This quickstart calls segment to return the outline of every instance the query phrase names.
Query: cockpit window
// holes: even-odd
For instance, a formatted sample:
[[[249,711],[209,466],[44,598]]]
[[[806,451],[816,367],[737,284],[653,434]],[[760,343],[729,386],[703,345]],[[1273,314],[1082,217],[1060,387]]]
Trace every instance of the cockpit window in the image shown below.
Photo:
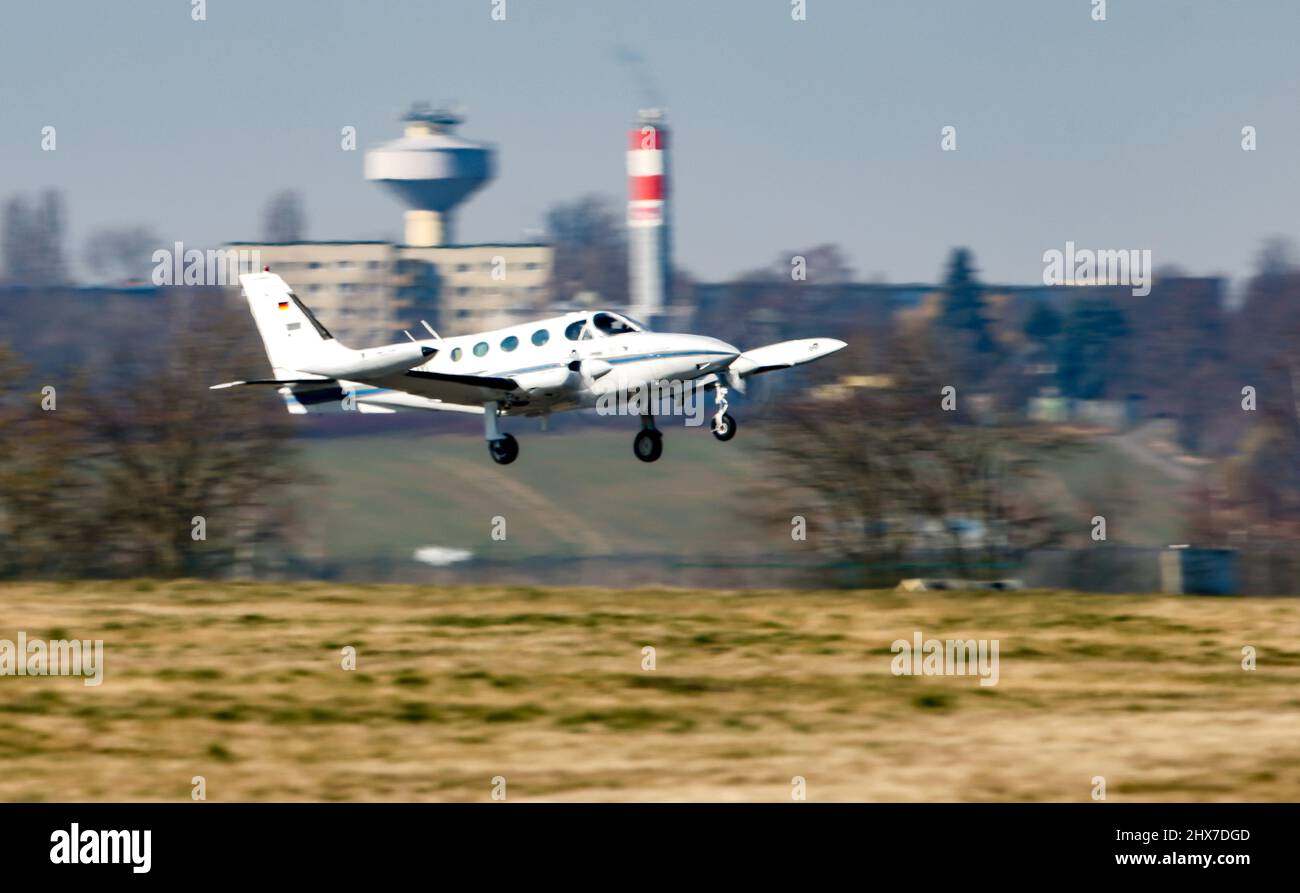
[[[582,337],[586,322],[585,320],[577,320],[566,327],[564,335],[568,340],[577,341]]]
[[[639,327],[626,318],[607,312],[599,312],[593,316],[592,321],[596,329],[605,335],[611,336],[639,331]]]

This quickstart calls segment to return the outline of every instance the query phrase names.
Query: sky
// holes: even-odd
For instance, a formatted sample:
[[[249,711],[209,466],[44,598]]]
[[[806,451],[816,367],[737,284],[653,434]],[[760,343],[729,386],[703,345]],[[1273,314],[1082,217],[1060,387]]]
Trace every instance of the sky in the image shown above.
[[[1108,0],[1105,21],[1093,21],[1094,0],[806,0],[806,21],[793,21],[788,0],[505,0],[506,21],[493,21],[494,0],[207,0],[205,21],[192,21],[190,0],[6,0],[0,39],[0,199],[54,187],[65,193],[72,254],[80,259],[85,236],[101,227],[141,225],[192,248],[260,237],[263,204],[278,189],[300,190],[308,213],[310,239],[401,239],[403,206],[362,175],[364,150],[401,135],[399,119],[413,101],[458,102],[468,110],[460,135],[496,145],[499,176],[465,205],[458,218],[460,242],[536,238],[548,206],[594,192],[625,199],[625,137],[638,109],[654,98],[666,107],[672,133],[675,261],[698,278],[717,281],[822,242],[838,243],[863,279],[934,281],[953,245],[969,246],[987,282],[1041,282],[1044,252],[1054,248],[1151,249],[1154,266],[1176,265],[1193,274],[1247,275],[1265,237],[1300,237],[1300,52],[1300,1],[1275,0]],[[357,127],[358,151],[340,149],[342,127]],[[57,150],[41,151],[44,126],[56,126]],[[649,75],[638,76],[619,58],[639,54]],[[956,127],[956,151],[940,147],[945,126]],[[1245,126],[1256,128],[1257,150],[1240,147]]]

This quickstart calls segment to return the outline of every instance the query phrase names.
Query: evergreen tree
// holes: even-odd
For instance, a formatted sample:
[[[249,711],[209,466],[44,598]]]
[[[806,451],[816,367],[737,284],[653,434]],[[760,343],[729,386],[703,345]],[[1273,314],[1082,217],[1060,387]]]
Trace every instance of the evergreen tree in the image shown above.
[[[1031,341],[1040,342],[1049,341],[1060,333],[1062,324],[1061,315],[1046,301],[1037,301],[1031,311],[1025,323],[1023,330],[1025,334]]]
[[[1071,308],[1062,342],[1058,374],[1061,391],[1067,396],[1082,399],[1094,399],[1106,396],[1111,384],[1123,374],[1120,349],[1129,329],[1124,312],[1111,300],[1104,298],[1086,298],[1078,301]]]
[[[956,248],[950,257],[943,293],[943,305],[938,321],[949,350],[953,371],[968,382],[982,380],[990,367],[995,346],[990,330],[989,319],[984,315],[983,288],[976,279],[971,252],[965,248]]]

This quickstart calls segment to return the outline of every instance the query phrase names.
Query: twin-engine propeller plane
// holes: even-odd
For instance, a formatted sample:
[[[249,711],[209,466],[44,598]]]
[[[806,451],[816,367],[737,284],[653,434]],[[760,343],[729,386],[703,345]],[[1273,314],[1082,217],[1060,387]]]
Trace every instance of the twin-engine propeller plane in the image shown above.
[[[710,424],[715,438],[726,442],[736,435],[736,420],[728,413],[728,390],[744,391],[744,381],[752,375],[808,363],[844,348],[844,342],[828,338],[789,341],[744,351],[712,337],[654,332],[624,315],[609,311],[577,312],[477,334],[442,338],[426,325],[431,337],[364,349],[350,349],[337,342],[279,276],[268,271],[239,276],[275,377],[214,385],[214,389],[246,385],[275,386],[293,414],[354,408],[364,413],[416,409],[481,413],[490,454],[498,464],[513,463],[520,449],[515,438],[499,429],[500,416],[546,416],[554,412],[595,407],[600,399],[679,382],[684,386],[715,389],[715,413]],[[653,463],[662,453],[662,436],[651,415],[643,415],[633,450],[639,460]]]

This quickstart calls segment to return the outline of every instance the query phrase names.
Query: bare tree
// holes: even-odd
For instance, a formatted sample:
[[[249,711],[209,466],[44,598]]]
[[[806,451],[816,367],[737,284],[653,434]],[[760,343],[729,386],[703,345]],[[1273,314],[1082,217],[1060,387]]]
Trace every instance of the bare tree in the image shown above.
[[[92,431],[98,442],[105,491],[101,515],[114,534],[113,564],[165,575],[217,573],[229,565],[245,538],[275,536],[268,520],[278,503],[277,491],[295,478],[285,414],[266,392],[248,388],[212,392],[207,386],[227,375],[236,377],[265,363],[249,338],[245,316],[214,294],[208,300],[178,299],[173,302],[169,344],[157,361],[120,364],[119,383],[99,397]]]
[[[842,374],[863,372],[858,357],[873,356],[889,374],[870,387],[839,387],[812,399],[789,401],[770,409],[767,467],[777,492],[762,495],[774,518],[803,514],[823,556],[859,566],[858,584],[879,585],[897,583],[900,563],[919,560],[936,561],[963,575],[979,575],[981,563],[1018,559],[1027,549],[1057,541],[1058,531],[1027,485],[1035,475],[1034,460],[1050,439],[1029,430],[973,425],[963,412],[944,410],[944,383],[927,344],[894,339],[874,351],[865,345],[830,365]]]
[[[69,381],[58,384],[56,410],[43,410],[40,389],[7,395],[0,413],[0,573],[26,575],[223,575],[250,543],[287,539],[282,488],[297,477],[285,414],[268,392],[254,389],[208,390],[212,382],[243,376],[266,363],[248,329],[246,317],[216,294],[193,298],[193,289],[158,298],[159,346],[155,352],[125,352],[112,363],[114,374],[107,383]],[[0,356],[0,375],[20,381],[21,371],[11,357]]]
[[[88,418],[84,404],[68,396],[77,389],[33,382],[26,366],[9,347],[0,343],[0,379],[12,385],[0,406],[0,575],[72,576],[82,572],[94,550],[99,531],[91,504],[97,483],[89,469],[94,453],[86,435]]]
[[[628,298],[627,281],[627,243],[621,215],[611,198],[590,194],[569,203],[555,206],[546,213],[546,232],[554,247],[553,289],[557,298],[563,301],[571,300],[577,292],[591,291],[599,294],[603,302],[613,305],[625,304]]]
[[[152,254],[159,246],[159,240],[153,232],[142,226],[102,228],[96,231],[86,240],[84,257],[88,267],[97,275],[124,280],[147,279],[152,266]]]
[[[300,193],[292,190],[287,190],[278,193],[271,198],[265,208],[263,218],[263,240],[270,243],[283,243],[301,241],[305,236],[305,217]]]
[[[703,330],[737,344],[760,344],[778,337],[778,331],[787,331],[801,320],[815,318],[825,308],[836,303],[839,289],[852,281],[853,270],[844,251],[835,244],[821,244],[807,248],[782,252],[768,265],[743,273],[724,287],[717,300],[708,305],[697,307],[695,324]]]
[[[62,197],[56,190],[46,190],[39,203],[31,204],[20,196],[13,197],[5,205],[3,219],[3,231],[0,235],[0,250],[3,254],[5,279],[12,283],[31,286],[58,285],[68,281],[64,253],[64,227]]]

